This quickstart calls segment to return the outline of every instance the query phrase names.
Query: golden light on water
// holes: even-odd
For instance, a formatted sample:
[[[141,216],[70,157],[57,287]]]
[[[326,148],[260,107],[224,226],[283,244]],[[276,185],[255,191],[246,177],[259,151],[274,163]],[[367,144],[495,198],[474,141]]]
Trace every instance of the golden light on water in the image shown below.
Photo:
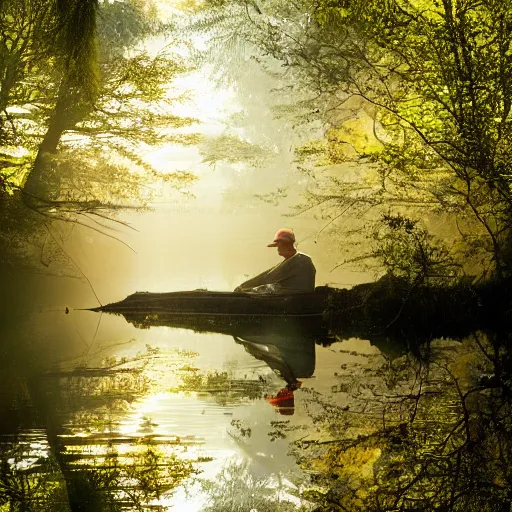
[[[99,316],[78,310],[118,300],[136,291],[231,290],[243,281],[280,261],[275,251],[265,246],[278,228],[292,222],[301,240],[306,240],[319,224],[285,216],[288,190],[294,190],[300,180],[293,164],[293,143],[285,126],[275,120],[263,73],[250,83],[244,99],[230,87],[219,87],[212,78],[212,70],[206,66],[180,76],[167,86],[168,99],[188,96],[181,102],[172,102],[165,114],[196,118],[199,123],[181,128],[162,128],[160,133],[176,135],[177,142],[141,148],[140,154],[157,172],[170,174],[189,173],[199,178],[176,191],[175,182],[161,184],[158,178],[143,190],[152,211],[120,211],[117,218],[135,229],[117,225],[104,236],[83,226],[52,227],[61,250],[70,258],[67,266],[83,280],[66,280],[54,295],[55,281],[40,279],[48,295],[40,312],[32,315],[52,332],[48,341],[68,354],[84,353],[80,365],[69,367],[67,381],[52,382],[54,397],[62,400],[52,413],[65,419],[58,434],[59,445],[71,471],[124,472],[119,486],[139,485],[135,476],[139,468],[151,467],[157,476],[161,468],[178,460],[185,475],[188,463],[202,471],[197,477],[214,482],[226,466],[248,461],[255,473],[280,476],[293,462],[282,439],[269,439],[269,424],[280,419],[263,394],[285,385],[263,361],[256,359],[225,334],[207,334],[165,327],[141,331],[120,317]],[[199,491],[192,497],[183,490],[197,478],[192,472],[151,505],[173,506],[175,510],[195,512],[203,509],[207,497]],[[219,144],[221,158],[215,159],[216,141],[223,137],[230,142],[239,141],[241,149],[237,160],[230,152],[230,146]],[[244,152],[254,147],[266,149],[260,162],[247,163]],[[35,447],[22,463],[27,467],[46,456],[44,449]],[[106,378],[73,375],[75,370],[105,370]],[[158,2],[165,16],[171,16],[181,2]],[[283,190],[281,205],[255,197]],[[155,54],[168,43],[161,38],[148,42],[147,49]],[[238,431],[243,422],[252,425],[251,437]],[[77,134],[63,137],[79,146],[84,142]],[[327,265],[317,264],[320,279],[325,277]],[[312,243],[300,246],[306,253],[316,249]],[[72,312],[68,317],[61,312],[70,305]],[[203,47],[206,40],[198,38],[194,43]],[[133,173],[143,172],[134,165]],[[114,494],[124,490],[105,490]]]

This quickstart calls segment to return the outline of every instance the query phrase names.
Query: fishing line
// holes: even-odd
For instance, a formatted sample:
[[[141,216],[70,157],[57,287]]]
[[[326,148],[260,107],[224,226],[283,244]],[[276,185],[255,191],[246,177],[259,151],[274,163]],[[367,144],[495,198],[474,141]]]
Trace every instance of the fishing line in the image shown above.
[[[58,241],[54,234],[51,231],[49,227],[46,222],[44,224],[48,232],[52,237],[59,247],[66,255],[79,271],[86,280],[90,287],[99,304],[103,307],[103,305],[100,300],[94,289],[91,282],[76,262],[62,246]]]
[[[81,334],[76,324],[76,318],[73,319],[73,324],[77,333],[85,345],[86,345],[87,349],[89,349],[89,345],[86,341],[85,339]]]
[[[93,346],[96,339],[97,333],[98,333],[102,317],[103,311],[100,311],[100,315],[96,329],[93,339],[90,346],[88,346],[88,348],[86,352],[86,355],[88,355],[91,348]]]

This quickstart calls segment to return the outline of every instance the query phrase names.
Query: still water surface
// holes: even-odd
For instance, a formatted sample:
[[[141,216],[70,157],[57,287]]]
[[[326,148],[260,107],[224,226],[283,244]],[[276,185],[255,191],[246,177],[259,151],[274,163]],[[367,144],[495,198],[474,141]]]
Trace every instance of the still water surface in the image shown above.
[[[341,407],[347,402],[348,383],[342,384],[342,370],[359,371],[382,363],[386,356],[366,341],[328,339],[324,330],[308,330],[308,326],[257,326],[244,337],[205,331],[204,323],[189,321],[188,329],[168,326],[137,329],[120,317],[75,310],[65,317],[63,311],[43,311],[47,320],[83,331],[81,351],[58,350],[38,360],[38,348],[22,352],[11,346],[7,351],[1,378],[1,435],[3,468],[4,490],[11,504],[17,501],[38,505],[33,510],[75,510],[148,509],[202,510],[219,497],[219,489],[209,484],[238,476],[243,486],[235,492],[254,495],[254,487],[272,498],[299,504],[298,492],[309,475],[299,468],[289,442],[306,437],[321,439],[325,434],[315,427],[308,409],[320,396]],[[97,324],[91,336],[82,326]],[[83,504],[79,509],[73,499]],[[66,344],[64,339],[55,348]]]

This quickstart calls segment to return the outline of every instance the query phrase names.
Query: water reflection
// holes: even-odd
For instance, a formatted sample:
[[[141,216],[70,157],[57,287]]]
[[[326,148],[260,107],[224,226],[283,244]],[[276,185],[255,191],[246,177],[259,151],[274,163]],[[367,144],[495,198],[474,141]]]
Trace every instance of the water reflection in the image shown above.
[[[306,318],[145,315],[132,317],[129,326],[122,317],[109,316],[117,330],[124,326],[139,340],[106,347],[98,342],[85,356],[48,366],[26,364],[12,369],[12,359],[1,361],[0,420],[1,504],[19,510],[166,510],[197,499],[194,511],[211,510],[247,499],[254,508],[302,483],[310,491],[293,495],[298,499],[306,497],[329,511],[332,504],[353,511],[394,507],[397,498],[407,505],[420,498],[430,511],[455,495],[462,504],[464,488],[486,481],[498,494],[508,487],[510,452],[510,413],[509,374],[499,365],[505,360],[502,349],[484,336],[460,343],[437,342],[431,345],[428,362],[407,354],[389,356],[371,344],[357,339],[335,343],[319,318]],[[200,478],[199,490],[209,495],[200,499],[183,493]],[[26,354],[17,358],[18,362],[35,360]],[[281,502],[268,510],[286,510]],[[479,459],[478,478],[471,475]],[[152,336],[156,345],[144,345]]]
[[[234,340],[241,345],[254,357],[263,361],[286,382],[286,386],[280,390],[273,396],[267,397],[267,401],[276,407],[277,411],[281,414],[291,415],[294,411],[294,391],[301,387],[302,382],[298,378],[308,378],[313,375],[315,368],[315,341],[307,336],[299,336],[291,337],[277,333],[267,334],[243,339],[233,335]]]
[[[314,470],[317,490],[310,496],[320,505],[318,509],[325,512],[333,510],[510,510],[511,414],[510,374],[501,366],[505,358],[505,347],[488,335],[476,333],[460,343],[437,340],[430,345],[429,361],[419,360],[408,354],[393,360],[379,358],[358,371],[352,365],[344,365],[337,373],[337,395],[343,395],[345,401],[334,403],[329,394],[311,393],[309,411],[314,421],[327,435],[321,440],[310,434],[295,445],[297,457]]]
[[[273,405],[280,414],[290,415],[294,413],[294,391],[301,387],[300,378],[311,378],[315,369],[315,344],[329,344],[333,341],[320,315],[316,316],[285,316],[257,315],[253,316],[209,315],[187,315],[157,312],[153,313],[131,311],[122,313],[128,321],[138,328],[148,328],[156,326],[177,327],[203,332],[221,333],[232,336],[235,342],[243,346],[247,352],[257,359],[263,361],[278,375],[285,381],[286,385],[273,396],[266,397],[268,402]]]
[[[102,346],[84,356],[59,362],[51,366],[37,365],[2,373],[0,440],[2,465],[1,476],[6,504],[28,510],[31,503],[39,503],[37,510],[101,511],[106,510],[165,509],[176,489],[197,472],[213,473],[207,467],[214,460],[231,460],[236,451],[248,453],[261,474],[279,473],[287,465],[285,445],[274,444],[276,459],[268,449],[267,429],[249,436],[243,426],[244,418],[258,404],[267,409],[261,416],[275,414],[263,397],[272,398],[277,392],[268,379],[273,370],[292,393],[301,379],[313,375],[315,368],[315,342],[326,334],[316,323],[290,322],[286,319],[230,319],[217,317],[196,319],[180,317],[173,322],[167,321],[169,346],[164,350],[150,347],[130,355],[121,355],[126,343],[114,346],[105,354]],[[195,351],[172,347],[172,340],[182,332],[177,326],[196,332],[231,334],[230,338],[220,336],[225,343],[267,365],[269,373],[255,365],[255,378],[248,375],[250,367],[201,370]],[[293,404],[280,403],[275,409],[283,414],[293,412]],[[197,338],[219,343],[212,334],[199,334]],[[152,322],[161,324],[161,320],[153,317],[138,327],[150,327]],[[188,416],[178,420],[179,413],[186,410]],[[199,418],[205,418],[201,429],[197,429]],[[211,440],[223,432],[226,439]],[[212,439],[203,434],[212,431]],[[237,435],[246,432],[240,442]],[[18,360],[28,360],[22,354]],[[241,411],[233,418],[234,410]]]
[[[174,489],[185,479],[196,471],[193,457],[184,458],[180,455],[189,447],[203,441],[194,437],[162,436],[152,431],[153,426],[149,417],[134,433],[122,433],[120,427],[131,406],[149,392],[150,381],[144,370],[145,364],[157,354],[149,349],[133,358],[104,358],[97,367],[83,365],[84,361],[57,365],[49,371],[31,373],[14,381],[17,385],[8,390],[4,387],[1,394],[4,411],[11,409],[17,411],[16,421],[2,421],[0,434],[1,462],[0,487],[3,503],[9,504],[11,510],[101,511],[112,510],[140,510]],[[27,406],[18,408],[18,398],[23,395]]]

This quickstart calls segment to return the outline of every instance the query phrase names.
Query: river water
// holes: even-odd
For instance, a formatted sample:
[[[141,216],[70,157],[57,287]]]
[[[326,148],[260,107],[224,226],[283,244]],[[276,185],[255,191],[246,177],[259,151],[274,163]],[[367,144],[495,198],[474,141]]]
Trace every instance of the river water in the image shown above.
[[[438,340],[430,344],[427,359],[408,353],[398,341],[380,337],[370,340],[348,338],[328,330],[320,321],[221,317],[127,317],[89,311],[94,295],[85,280],[20,273],[4,281],[7,301],[2,305],[2,354],[0,370],[0,510],[100,511],[125,510],[231,511],[312,510],[322,495],[360,511],[366,506],[362,500],[370,495],[417,499],[418,494],[428,504],[446,488],[449,500],[453,491],[445,483],[439,493],[429,491],[455,459],[475,456],[464,437],[478,431],[478,442],[494,444],[498,431],[485,434],[488,413],[498,421],[508,402],[482,386],[482,378],[493,379],[485,336],[463,341]],[[485,450],[481,468],[491,467],[493,475],[507,470],[497,450]],[[109,294],[107,272],[99,280],[96,269],[95,290],[100,299]],[[200,276],[179,276],[190,290]],[[114,286],[116,273],[111,274],[112,295],[125,298]],[[229,275],[216,277],[227,284]]]
[[[257,503],[268,499],[300,504],[300,491],[308,480],[308,471],[298,465],[290,443],[300,438],[321,439],[328,434],[316,428],[308,408],[320,398],[343,408],[349,396],[342,372],[378,366],[388,357],[365,340],[337,340],[315,325],[265,325],[238,331],[236,337],[199,318],[173,324],[140,328],[121,317],[81,310],[93,305],[89,284],[75,279],[20,274],[7,284],[9,309],[2,322],[3,351],[0,393],[0,433],[4,503],[25,510],[127,510],[148,509],[202,510],[235,500]],[[107,293],[98,285],[99,296]]]

